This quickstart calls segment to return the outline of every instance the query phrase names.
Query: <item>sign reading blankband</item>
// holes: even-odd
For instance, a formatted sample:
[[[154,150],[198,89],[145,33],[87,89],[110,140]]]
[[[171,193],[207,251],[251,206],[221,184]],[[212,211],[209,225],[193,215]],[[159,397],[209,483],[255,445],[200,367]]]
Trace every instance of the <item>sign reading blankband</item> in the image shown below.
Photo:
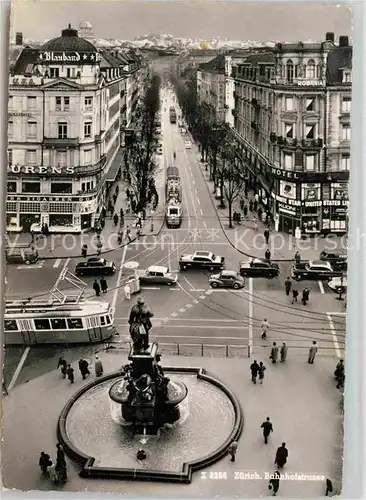
[[[75,51],[57,52],[46,51],[39,53],[39,58],[41,63],[45,63],[74,64],[78,65],[83,64],[97,64],[101,59],[99,52],[88,52],[84,53]]]
[[[38,166],[27,165],[23,166],[19,165],[12,165],[7,167],[7,174],[18,174],[22,173],[27,174],[36,174],[40,175],[44,174],[63,175],[71,175],[75,173],[75,166],[58,167]]]

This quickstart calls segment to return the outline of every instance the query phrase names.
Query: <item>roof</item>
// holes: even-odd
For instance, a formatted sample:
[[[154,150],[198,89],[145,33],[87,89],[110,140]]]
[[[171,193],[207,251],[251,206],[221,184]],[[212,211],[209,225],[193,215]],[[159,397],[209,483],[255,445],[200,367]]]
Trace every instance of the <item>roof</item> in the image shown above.
[[[239,65],[242,64],[248,64],[252,66],[255,66],[259,64],[275,64],[276,62],[276,57],[273,51],[269,50],[265,52],[254,52],[247,54],[247,55]]]
[[[326,77],[328,85],[337,85],[343,83],[343,69],[352,69],[352,55],[353,53],[352,46],[337,46],[330,51],[328,55],[327,62]],[[350,85],[348,82],[346,85]]]
[[[82,20],[80,24],[79,25],[79,29],[92,29],[92,25],[89,21],[85,20],[83,22]]]
[[[205,63],[201,63],[198,68],[201,69],[205,71],[209,71],[224,73],[225,71],[225,57],[224,55],[220,55]]]
[[[91,52],[96,52],[97,50],[95,46],[84,38],[78,38],[78,32],[76,29],[72,29],[70,23],[67,29],[62,30],[61,37],[55,38],[48,41],[41,47],[42,51],[59,51],[57,52],[66,51]]]
[[[27,70],[33,70],[33,66],[38,63],[39,49],[24,48],[16,61],[12,70],[12,74],[24,75]]]
[[[167,267],[163,266],[149,266],[148,269],[148,271],[152,272],[156,272],[167,273],[169,269]]]

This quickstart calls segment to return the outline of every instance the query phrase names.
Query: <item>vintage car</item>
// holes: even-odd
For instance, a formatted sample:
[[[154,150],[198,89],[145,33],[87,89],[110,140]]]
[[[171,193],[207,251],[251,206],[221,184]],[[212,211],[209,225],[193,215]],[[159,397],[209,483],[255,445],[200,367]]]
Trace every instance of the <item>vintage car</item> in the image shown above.
[[[326,261],[318,260],[320,261],[312,261],[296,263],[292,266],[291,274],[292,278],[299,281],[302,280],[310,280],[327,281],[335,277],[342,277],[342,271],[335,271],[332,267],[330,263]]]
[[[75,270],[75,274],[78,276],[90,276],[113,275],[116,270],[116,266],[114,262],[108,261],[106,259],[102,258],[95,257],[91,257],[84,262],[77,263]]]
[[[347,252],[343,250],[334,250],[330,251],[324,250],[320,253],[320,260],[329,262],[334,270],[348,271],[347,270]]]
[[[344,276],[340,277],[336,277],[329,280],[327,284],[330,289],[335,292],[338,293],[343,292],[341,293],[346,293],[347,291],[347,276]]]
[[[279,265],[273,262],[261,259],[254,258],[247,261],[241,262],[239,266],[239,271],[241,276],[251,277],[266,278],[272,278],[277,277],[280,273]]]
[[[137,275],[139,278],[141,285],[146,284],[164,284],[171,285],[176,284],[178,280],[178,276],[170,271],[168,267],[160,266],[151,266],[144,270],[137,270]]]
[[[180,270],[184,271],[190,268],[195,269],[207,269],[211,271],[224,269],[225,263],[225,257],[217,256],[213,253],[209,251],[197,251],[193,254],[185,254],[181,255],[179,262]]]
[[[209,285],[213,288],[228,288],[239,289],[245,287],[245,279],[236,271],[226,270],[222,270],[219,274],[211,275],[209,278]]]

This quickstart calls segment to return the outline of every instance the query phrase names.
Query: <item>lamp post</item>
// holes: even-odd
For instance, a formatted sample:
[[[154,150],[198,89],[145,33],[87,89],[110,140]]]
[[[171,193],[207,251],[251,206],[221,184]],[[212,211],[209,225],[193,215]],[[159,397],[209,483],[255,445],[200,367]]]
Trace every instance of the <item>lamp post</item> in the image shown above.
[[[342,274],[340,281],[340,286],[338,292],[339,294],[337,298],[339,300],[343,300],[344,287],[343,286],[344,281],[343,281],[344,279]]]

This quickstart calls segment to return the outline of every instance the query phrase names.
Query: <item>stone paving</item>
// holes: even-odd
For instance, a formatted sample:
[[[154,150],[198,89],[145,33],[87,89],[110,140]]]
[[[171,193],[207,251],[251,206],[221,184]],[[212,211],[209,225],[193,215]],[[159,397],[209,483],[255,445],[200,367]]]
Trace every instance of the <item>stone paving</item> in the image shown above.
[[[236,496],[249,497],[270,496],[265,475],[274,471],[274,457],[276,449],[285,440],[289,451],[289,459],[284,469],[289,475],[287,480],[281,480],[279,495],[304,498],[322,496],[325,491],[325,478],[329,476],[335,487],[335,493],[339,493],[342,461],[342,413],[340,407],[342,395],[335,387],[333,373],[336,359],[318,356],[314,365],[309,365],[303,356],[290,356],[285,364],[273,365],[268,362],[268,353],[264,351],[256,357],[267,365],[266,377],[263,385],[253,385],[250,379],[249,368],[252,359],[219,359],[211,358],[163,357],[163,366],[194,366],[203,367],[227,384],[239,398],[244,412],[245,421],[243,433],[239,441],[237,460],[234,464],[227,457],[204,471],[194,473],[191,485],[89,480],[79,478],[77,467],[69,461],[69,482],[64,486],[50,486],[49,481],[41,476],[38,466],[38,458],[41,450],[55,455],[57,418],[66,401],[84,383],[75,365],[76,380],[74,385],[62,379],[60,373],[54,370],[15,387],[9,395],[4,397],[3,406],[4,415],[3,472],[4,487],[25,490],[42,490],[106,492],[122,493],[126,495],[156,495],[160,497],[187,497]],[[118,370],[126,360],[125,354],[115,350],[100,355],[106,373]],[[260,425],[268,415],[272,419],[274,431],[267,446],[263,442]],[[301,474],[320,476],[317,480],[301,479]]]

